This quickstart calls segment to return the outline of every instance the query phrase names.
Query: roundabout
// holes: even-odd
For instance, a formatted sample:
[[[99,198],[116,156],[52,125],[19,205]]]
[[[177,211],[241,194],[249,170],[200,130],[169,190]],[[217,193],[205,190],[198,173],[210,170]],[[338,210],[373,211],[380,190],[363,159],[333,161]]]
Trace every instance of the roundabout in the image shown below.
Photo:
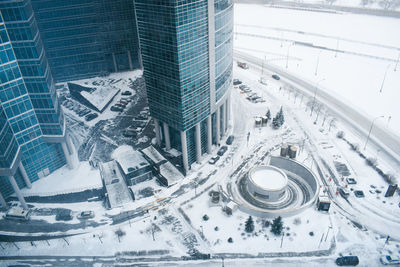
[[[319,192],[319,184],[312,171],[298,162],[284,157],[271,157],[269,160],[269,165],[262,165],[251,168],[248,173],[237,179],[234,197],[240,209],[248,213],[263,217],[278,216],[290,216],[299,213],[316,202]]]

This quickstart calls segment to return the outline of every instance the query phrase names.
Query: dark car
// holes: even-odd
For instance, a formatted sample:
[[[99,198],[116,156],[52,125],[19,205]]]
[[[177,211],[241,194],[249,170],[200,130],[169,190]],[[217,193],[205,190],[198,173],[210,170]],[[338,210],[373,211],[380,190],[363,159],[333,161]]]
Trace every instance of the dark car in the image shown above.
[[[363,191],[359,190],[355,190],[357,191],[354,191],[355,196],[358,198],[366,197],[365,196],[364,194]]]
[[[274,74],[273,73],[272,78],[276,80],[280,80],[280,77],[278,75]]]
[[[136,137],[137,135],[136,131],[128,129],[126,129],[123,134],[125,137]]]
[[[336,259],[336,264],[340,266],[355,266],[359,264],[359,260],[357,256],[344,256]]]
[[[233,85],[239,85],[243,83],[238,79],[234,79],[233,81]]]
[[[231,145],[232,144],[234,140],[234,136],[232,135],[228,137],[226,141],[227,146],[228,145]]]
[[[225,155],[224,154],[227,150],[228,149],[227,146],[223,146],[218,150],[217,155],[221,156]]]
[[[129,91],[125,91],[120,94],[122,95],[131,95],[133,94]]]
[[[86,115],[85,119],[86,121],[90,121],[98,117],[98,114],[94,113],[93,113]]]
[[[123,111],[123,109],[117,106],[113,106],[109,109],[112,111],[116,111],[119,112]]]
[[[67,221],[72,220],[73,216],[72,215],[72,211],[70,210],[64,209],[60,211],[56,214],[56,221]]]
[[[90,113],[92,111],[89,109],[85,109],[81,111],[77,114],[79,115],[77,116],[82,117]]]

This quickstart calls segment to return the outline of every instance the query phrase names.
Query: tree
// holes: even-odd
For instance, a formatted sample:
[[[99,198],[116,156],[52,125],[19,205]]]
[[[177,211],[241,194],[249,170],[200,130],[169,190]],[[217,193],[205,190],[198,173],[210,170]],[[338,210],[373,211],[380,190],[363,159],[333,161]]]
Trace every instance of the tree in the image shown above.
[[[272,223],[271,228],[271,232],[275,234],[276,235],[280,235],[282,233],[283,225],[282,219],[280,215],[279,217],[275,218]]]
[[[115,231],[116,236],[117,235],[119,241],[120,243],[120,238],[126,234],[125,232],[120,229],[119,229]]]
[[[285,121],[283,112],[282,107],[281,108],[278,114],[279,114],[279,121],[281,127],[284,123],[284,121]]]
[[[282,107],[281,108],[279,112],[278,112],[274,118],[273,117],[272,124],[273,128],[277,129],[281,127],[284,123],[285,119],[284,118]]]
[[[248,216],[250,217],[246,220],[245,225],[245,231],[248,233],[250,233],[254,231],[254,222],[252,218],[252,216]]]
[[[271,118],[271,114],[270,109],[268,109],[266,115],[267,119],[267,123]]]

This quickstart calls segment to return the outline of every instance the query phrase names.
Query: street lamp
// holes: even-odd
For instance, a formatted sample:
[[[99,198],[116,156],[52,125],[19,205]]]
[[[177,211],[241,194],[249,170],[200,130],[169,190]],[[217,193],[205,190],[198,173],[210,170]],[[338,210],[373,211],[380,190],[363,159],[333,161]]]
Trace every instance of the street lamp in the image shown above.
[[[291,47],[296,43],[292,43],[292,44],[288,46],[287,50],[286,65],[286,70],[288,67],[288,63],[289,55],[289,51],[290,47]]]
[[[315,72],[315,77],[317,74],[317,72],[319,64],[320,55],[322,51],[323,50],[320,50],[317,58],[317,62]]]
[[[369,132],[366,142],[364,146],[364,151],[366,148],[367,144],[369,140],[372,129],[375,122],[375,120],[380,119],[378,118],[382,118],[384,117],[383,115],[381,116],[375,117],[372,121]]]
[[[314,96],[313,98],[313,102],[311,110],[310,116],[311,118],[314,108],[314,106],[317,92],[318,86],[319,83],[325,80],[325,78],[322,79],[316,83]]]
[[[380,94],[382,92],[384,84],[388,70],[391,64],[389,64],[386,69],[383,80],[382,81],[381,87],[380,90]]]
[[[394,71],[396,72],[398,63],[399,63],[400,55],[400,51],[395,65]]]

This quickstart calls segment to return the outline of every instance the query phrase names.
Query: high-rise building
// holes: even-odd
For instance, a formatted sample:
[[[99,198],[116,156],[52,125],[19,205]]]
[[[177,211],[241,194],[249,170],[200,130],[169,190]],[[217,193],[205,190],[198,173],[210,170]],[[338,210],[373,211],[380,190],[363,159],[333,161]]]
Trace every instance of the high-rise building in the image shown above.
[[[27,207],[19,189],[26,186],[30,187],[32,182],[67,164],[72,167],[73,145],[67,136],[64,118],[57,99],[55,87],[30,0],[2,0],[0,4],[0,104],[0,204],[5,205],[4,198],[15,192],[23,206]]]
[[[92,77],[113,72],[131,70],[139,67],[137,34],[132,0],[31,0],[39,30],[53,76],[56,82],[80,79]]]
[[[204,153],[211,153],[213,144],[219,146],[221,137],[226,133],[229,118],[230,102],[230,92],[232,76],[233,50],[233,0],[135,0],[135,6],[144,74],[151,116],[155,119],[156,137],[158,144],[164,144],[167,150],[174,148],[181,151],[182,166],[186,173],[195,161],[200,162]]]

